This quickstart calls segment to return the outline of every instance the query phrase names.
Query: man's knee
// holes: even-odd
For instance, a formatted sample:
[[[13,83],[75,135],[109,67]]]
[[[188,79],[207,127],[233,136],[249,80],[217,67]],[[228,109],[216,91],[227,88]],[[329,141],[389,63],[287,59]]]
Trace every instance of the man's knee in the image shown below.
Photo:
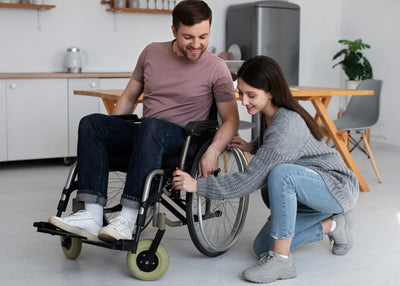
[[[102,125],[102,123],[105,118],[105,117],[109,117],[109,116],[102,114],[94,113],[96,114],[93,114],[87,115],[82,118],[81,119],[79,123],[79,133],[84,133],[92,131],[97,126]]]

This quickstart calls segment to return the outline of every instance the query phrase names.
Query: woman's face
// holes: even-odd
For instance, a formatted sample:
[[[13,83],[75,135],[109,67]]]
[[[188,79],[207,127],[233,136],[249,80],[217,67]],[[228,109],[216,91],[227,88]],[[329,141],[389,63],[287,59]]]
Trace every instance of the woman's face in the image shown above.
[[[238,83],[239,97],[242,103],[242,105],[246,107],[249,114],[254,115],[259,112],[267,114],[269,109],[273,108],[272,101],[272,97],[271,93],[268,93],[264,90],[253,87],[248,84],[242,79],[238,77]]]

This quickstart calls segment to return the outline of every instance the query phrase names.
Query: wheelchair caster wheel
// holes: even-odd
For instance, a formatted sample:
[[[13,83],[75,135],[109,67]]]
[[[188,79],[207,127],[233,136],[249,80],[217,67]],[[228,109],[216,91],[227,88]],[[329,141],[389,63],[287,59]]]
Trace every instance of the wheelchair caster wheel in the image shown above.
[[[136,253],[128,252],[126,260],[128,268],[133,276],[138,279],[142,280],[151,281],[156,280],[162,277],[166,272],[168,268],[169,264],[169,257],[167,252],[165,248],[162,244],[159,245],[154,257],[150,261],[148,258],[148,251],[151,245],[152,240],[143,240],[139,241]]]
[[[60,238],[62,249],[66,257],[70,259],[74,259],[78,257],[80,254],[82,247],[82,243],[81,239],[68,237],[60,237]]]

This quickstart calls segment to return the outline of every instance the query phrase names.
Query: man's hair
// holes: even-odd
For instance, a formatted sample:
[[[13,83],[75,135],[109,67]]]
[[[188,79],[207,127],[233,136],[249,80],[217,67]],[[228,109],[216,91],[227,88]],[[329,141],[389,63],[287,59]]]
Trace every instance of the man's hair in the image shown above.
[[[178,3],[173,10],[172,14],[173,18],[173,25],[176,31],[178,30],[181,23],[187,26],[192,26],[201,22],[205,20],[209,20],[210,26],[212,19],[212,12],[208,5],[204,1],[192,0],[185,0]]]

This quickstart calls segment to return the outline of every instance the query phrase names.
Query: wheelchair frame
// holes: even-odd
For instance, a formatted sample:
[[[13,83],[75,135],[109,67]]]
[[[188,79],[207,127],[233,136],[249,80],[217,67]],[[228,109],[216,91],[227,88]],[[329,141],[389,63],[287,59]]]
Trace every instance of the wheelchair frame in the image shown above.
[[[248,196],[240,198],[233,227],[226,240],[220,245],[215,246],[209,240],[206,227],[201,224],[213,218],[219,218],[224,216],[223,210],[212,211],[212,200],[190,193],[186,193],[186,200],[182,199],[180,191],[173,190],[170,185],[173,170],[167,169],[155,169],[147,176],[136,222],[136,229],[131,240],[117,240],[112,242],[92,241],[78,235],[64,231],[46,222],[35,222],[34,226],[40,232],[61,236],[62,249],[67,258],[74,259],[79,256],[83,243],[94,245],[115,250],[128,251],[127,258],[127,265],[133,276],[142,280],[155,280],[161,278],[167,270],[169,262],[168,253],[160,242],[165,232],[165,225],[176,226],[188,225],[191,239],[200,252],[208,256],[217,256],[222,254],[234,244],[243,227],[247,212],[249,200]],[[193,177],[197,177],[197,166],[200,159],[209,145],[218,127],[218,122],[215,120],[209,121],[190,122],[185,129],[187,135],[180,159],[180,168],[187,171],[187,163],[189,147],[193,137],[206,133],[211,134],[211,138],[202,145],[192,164],[190,172]],[[57,207],[57,216],[61,216],[66,210],[72,192],[78,189],[76,161],[70,171]],[[152,218],[154,228],[158,228],[154,240],[140,240],[140,235],[142,231],[149,223]],[[243,154],[238,148],[231,151],[239,171],[243,171],[247,163]],[[171,221],[167,218],[165,213],[160,212],[160,205],[162,205],[176,217],[179,221]],[[121,206],[117,205],[105,210],[105,214],[111,212],[120,211]],[[137,117],[132,120],[132,116],[121,116],[126,120],[137,122]],[[150,209],[154,210],[150,219],[146,217]],[[164,198],[165,194],[169,198],[173,205]],[[203,203],[206,216],[202,213]],[[186,212],[186,217],[180,212]],[[224,158],[225,169],[227,164]],[[78,210],[73,205],[74,211]],[[196,203],[192,202],[197,199]]]

